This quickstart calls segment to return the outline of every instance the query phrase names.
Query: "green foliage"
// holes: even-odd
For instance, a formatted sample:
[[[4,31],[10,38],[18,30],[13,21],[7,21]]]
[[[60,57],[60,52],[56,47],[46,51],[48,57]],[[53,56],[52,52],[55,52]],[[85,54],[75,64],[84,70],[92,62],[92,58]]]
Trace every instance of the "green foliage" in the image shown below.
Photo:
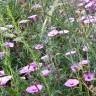
[[[11,24],[15,27],[11,29],[9,29],[5,32],[3,32],[0,28],[0,50],[1,52],[5,52],[4,57],[0,62],[0,67],[2,67],[6,74],[7,75],[11,75],[12,77],[11,84],[6,87],[0,87],[0,96],[45,96],[44,94],[48,93],[48,96],[94,96],[95,92],[89,88],[92,84],[94,90],[96,87],[96,79],[88,85],[84,80],[82,76],[84,72],[89,71],[91,71],[95,73],[96,69],[96,63],[95,65],[96,59],[96,49],[96,41],[95,24],[84,25],[79,22],[80,17],[78,16],[76,12],[77,8],[67,2],[64,2],[64,0],[26,0],[22,5],[19,1],[18,3],[19,0],[0,0],[0,27],[6,27],[7,24]],[[32,72],[31,74],[28,74],[27,80],[22,80],[19,71],[19,69],[33,62],[34,60],[37,64],[37,68],[36,72]],[[84,59],[88,59],[90,61],[90,65],[86,66],[79,72],[75,73],[71,71],[71,65],[75,64],[79,62]],[[34,95],[33,94],[31,95],[26,92],[26,88],[31,85],[40,83],[44,86],[42,91],[38,94]],[[67,88],[64,84],[64,82],[70,78],[75,78],[79,80],[80,84],[77,86],[73,88]],[[52,37],[48,37],[48,33],[55,28],[52,27],[54,27],[59,31],[66,30],[70,32],[68,33],[59,35]],[[35,22],[31,20],[26,24],[20,24],[19,21],[28,19],[29,18],[27,17],[32,15],[37,15],[38,17],[37,21]],[[51,71],[51,75],[46,78],[41,75],[41,71],[49,68]],[[43,56],[47,54],[49,57],[49,59],[43,67],[40,64],[42,60],[41,59],[42,55]],[[4,47],[4,43],[9,41],[14,43],[14,47],[12,48],[6,48]],[[45,48],[38,50],[34,48],[36,44],[43,44]],[[64,55],[68,52],[73,51],[76,50],[76,54],[75,54],[68,56]],[[88,52],[86,52],[82,51],[82,47],[85,45],[88,45]],[[34,4],[40,4],[42,8],[33,8]],[[74,22],[70,22],[69,18],[73,16],[76,20]],[[15,35],[10,35],[14,33],[12,32],[17,32],[13,34]],[[85,13],[87,16],[86,12]],[[81,13],[80,16],[82,15]]]

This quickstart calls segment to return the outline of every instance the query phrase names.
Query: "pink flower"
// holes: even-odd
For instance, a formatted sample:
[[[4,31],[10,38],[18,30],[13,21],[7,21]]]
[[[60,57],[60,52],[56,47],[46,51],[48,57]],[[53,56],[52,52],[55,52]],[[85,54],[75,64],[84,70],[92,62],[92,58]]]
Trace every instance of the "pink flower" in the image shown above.
[[[80,0],[83,2],[87,3],[91,0]]]
[[[14,43],[10,42],[5,42],[4,45],[6,48],[14,47]]]
[[[87,8],[92,7],[92,6],[94,3],[95,2],[90,2],[84,6],[86,7],[84,8]]]
[[[38,21],[37,20],[37,15],[31,15],[33,16],[29,16],[28,19],[32,20],[34,22]]]
[[[79,63],[79,65],[88,65],[89,64],[89,60],[81,60]]]
[[[70,79],[68,80],[63,84],[67,87],[73,87],[78,85],[79,84],[79,80],[75,79]]]
[[[0,86],[5,86],[8,82],[9,81],[12,79],[12,76],[3,76],[5,77],[0,77]]]
[[[94,78],[94,73],[88,72],[86,73],[84,73],[83,76],[84,80],[87,81],[92,81]]]
[[[22,70],[18,71],[21,73],[19,74],[28,74],[35,71],[37,66],[35,62],[32,63],[20,69]]]
[[[36,46],[35,44],[35,49],[38,50],[42,49],[44,47],[43,44],[37,44]]]
[[[38,93],[42,90],[43,86],[39,84],[35,85],[32,85],[26,89],[27,92],[33,94],[34,94]]]
[[[47,77],[48,77],[48,76],[50,72],[50,71],[46,69],[41,72],[42,76]]]
[[[59,31],[58,31],[55,29],[53,30],[48,33],[48,37],[53,37],[58,35],[59,33]]]
[[[86,13],[95,13],[96,11],[96,0],[83,0],[80,2],[82,2],[84,6],[86,11],[88,12]]]
[[[0,70],[0,76],[4,76],[5,74],[4,70]]]
[[[80,21],[85,24],[96,23],[96,16],[85,16],[81,17]]]
[[[78,64],[73,64],[71,67],[72,72],[77,72],[81,69],[83,68]]]

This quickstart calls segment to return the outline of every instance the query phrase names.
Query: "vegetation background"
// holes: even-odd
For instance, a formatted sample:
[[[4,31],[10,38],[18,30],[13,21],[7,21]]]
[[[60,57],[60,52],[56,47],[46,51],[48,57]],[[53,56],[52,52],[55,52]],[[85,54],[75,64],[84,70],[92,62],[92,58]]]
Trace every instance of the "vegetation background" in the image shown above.
[[[95,23],[87,24],[82,24],[79,19],[83,16],[90,16],[88,15],[95,16],[95,12],[91,13],[85,10],[82,6],[77,6],[80,2],[77,0],[0,0],[0,52],[4,52],[4,56],[0,61],[0,70],[3,69],[6,75],[11,75],[12,77],[13,78],[9,81],[7,86],[0,86],[0,96],[96,96],[96,79],[94,76],[94,80],[90,82],[85,82],[82,76],[85,72],[93,72],[95,75],[96,67],[96,25]],[[27,78],[25,75],[25,79],[20,78],[22,77],[19,72],[20,68],[21,68],[29,64],[34,61],[35,61],[37,65],[37,70],[27,75]],[[88,60],[91,62],[81,70],[75,73],[73,72],[72,71],[70,67],[74,64],[76,64],[82,60]],[[31,85],[35,84],[39,83],[43,85],[43,89],[37,94],[30,94],[26,92],[26,88]],[[80,81],[78,86],[70,88],[68,88],[63,84],[70,78],[75,78],[79,80]],[[53,38],[48,37],[48,33],[53,30],[54,29],[55,29],[59,31],[64,31],[65,33],[55,36],[51,37]],[[51,71],[50,75],[46,78],[41,75],[41,71],[45,69],[47,69],[51,70]],[[4,45],[5,42],[10,42],[14,43],[14,47],[12,48],[6,48]],[[34,49],[36,44],[42,44],[44,45],[42,49],[38,50]],[[36,15],[37,16],[36,21],[29,20],[28,17],[32,15]],[[48,60],[43,61],[42,62],[41,57],[47,54],[49,56]],[[75,51],[77,52],[68,56],[64,55],[68,52],[76,50]],[[9,29],[5,26],[10,24],[15,27]],[[82,49],[86,46],[88,49],[88,51],[83,51]],[[23,22],[23,24],[20,23],[21,20],[28,20],[28,22]],[[2,27],[7,28],[6,32]],[[66,35],[66,29],[68,32]],[[3,80],[0,81],[1,83]],[[70,21],[73,20],[72,22]]]

